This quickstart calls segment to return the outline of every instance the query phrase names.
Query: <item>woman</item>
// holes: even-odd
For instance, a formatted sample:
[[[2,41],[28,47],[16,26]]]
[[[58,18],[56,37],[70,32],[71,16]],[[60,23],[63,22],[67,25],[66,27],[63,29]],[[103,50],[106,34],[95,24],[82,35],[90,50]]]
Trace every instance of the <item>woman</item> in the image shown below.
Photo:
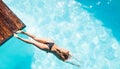
[[[70,58],[71,54],[70,56],[69,51],[66,50],[58,47],[52,40],[44,39],[39,38],[33,35],[28,33],[21,30],[20,30],[15,33],[14,34],[15,37],[21,40],[30,44],[32,44],[42,50],[48,52],[52,53],[57,57],[62,60],[65,61]],[[17,35],[19,33],[24,34],[32,38],[34,41],[22,38]]]

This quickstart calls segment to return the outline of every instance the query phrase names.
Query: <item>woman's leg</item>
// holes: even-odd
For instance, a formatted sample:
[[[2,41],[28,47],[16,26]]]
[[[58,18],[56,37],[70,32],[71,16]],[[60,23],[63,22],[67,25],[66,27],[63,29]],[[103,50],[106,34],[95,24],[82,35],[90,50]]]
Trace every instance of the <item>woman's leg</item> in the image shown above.
[[[26,39],[20,37],[15,34],[14,33],[14,37],[15,37],[27,43],[32,44],[39,48],[43,50],[48,50],[49,48],[47,45],[40,43],[36,41],[33,41]]]
[[[14,34],[14,38],[15,37],[27,43],[32,44],[33,44],[33,41],[26,39],[20,37],[16,34]]]
[[[19,33],[24,34],[32,38],[35,38],[35,36],[29,33],[25,32],[21,30],[20,30],[15,33]]]
[[[26,35],[30,37],[36,41],[40,42],[41,43],[52,42],[51,40],[45,39],[40,38],[33,35],[29,33],[25,32],[21,30],[16,32],[17,33],[21,33]]]

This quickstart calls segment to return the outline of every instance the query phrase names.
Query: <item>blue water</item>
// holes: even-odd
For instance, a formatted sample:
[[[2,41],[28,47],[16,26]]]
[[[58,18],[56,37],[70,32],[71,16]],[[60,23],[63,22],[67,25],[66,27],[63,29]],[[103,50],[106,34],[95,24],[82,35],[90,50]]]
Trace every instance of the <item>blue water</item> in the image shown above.
[[[74,54],[75,57],[81,61],[80,65],[82,66],[80,67],[79,67],[69,64],[63,62],[58,59],[53,55],[49,53],[44,52],[33,46],[34,45],[27,44],[13,37],[8,41],[0,47],[0,69],[120,69],[120,37],[120,33],[119,22],[120,24],[119,16],[120,8],[119,1],[115,0],[93,0],[89,1],[81,0],[33,0],[35,1],[29,0],[3,0],[17,16],[25,23],[27,27],[24,30],[42,38],[50,38],[54,40],[60,47],[70,50],[70,52]],[[31,39],[23,35],[19,35],[29,39]]]

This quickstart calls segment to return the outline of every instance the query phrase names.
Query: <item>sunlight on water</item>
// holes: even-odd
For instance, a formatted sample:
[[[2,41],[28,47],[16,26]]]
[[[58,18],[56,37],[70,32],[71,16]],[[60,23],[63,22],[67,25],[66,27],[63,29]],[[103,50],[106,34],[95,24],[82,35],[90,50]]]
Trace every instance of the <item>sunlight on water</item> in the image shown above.
[[[74,0],[33,0],[35,1],[27,0],[18,0],[20,1],[14,0],[4,0],[8,5],[27,26],[26,29],[27,31],[36,35],[40,37],[45,37],[53,39],[60,47],[70,50],[70,52],[74,54],[75,57],[81,61],[80,65],[82,66],[79,68],[77,67],[63,62],[58,59],[53,55],[49,53],[48,54],[42,51],[35,47],[34,51],[35,53],[33,57],[34,57],[31,67],[33,69],[62,69],[60,68],[65,69],[119,69],[120,61],[120,48],[119,44],[115,38],[113,36],[110,29],[108,29],[101,25],[103,24],[99,19],[95,18],[93,14],[90,13],[86,10],[82,8],[80,3],[78,3]]]

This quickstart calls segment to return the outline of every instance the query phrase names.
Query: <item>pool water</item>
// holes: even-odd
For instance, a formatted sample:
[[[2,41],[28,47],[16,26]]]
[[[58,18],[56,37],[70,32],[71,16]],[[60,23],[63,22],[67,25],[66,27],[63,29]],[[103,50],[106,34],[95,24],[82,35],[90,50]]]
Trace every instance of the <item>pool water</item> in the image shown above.
[[[84,1],[86,0],[33,0],[35,1],[29,0],[3,0],[17,16],[25,23],[26,27],[24,30],[42,38],[49,38],[54,40],[57,45],[58,43],[59,47],[61,47],[66,49],[70,51],[74,56],[76,58],[80,61],[80,67],[67,63],[63,62],[58,59],[53,55],[51,53],[47,53],[37,48],[32,45],[25,43],[13,37],[0,47],[0,69],[120,69],[120,41],[119,30],[120,32],[119,23],[120,21],[118,16],[120,15],[118,12],[120,11],[118,1],[106,0]],[[20,34],[22,37],[30,39],[26,36]],[[77,62],[76,60],[75,63]]]

